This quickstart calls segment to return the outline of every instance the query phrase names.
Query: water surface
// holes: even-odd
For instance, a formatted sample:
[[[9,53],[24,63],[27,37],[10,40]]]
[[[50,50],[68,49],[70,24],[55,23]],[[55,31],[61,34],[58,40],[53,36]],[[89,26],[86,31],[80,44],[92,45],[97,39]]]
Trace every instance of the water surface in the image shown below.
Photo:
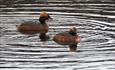
[[[101,3],[71,3],[73,2],[67,0],[63,1],[59,0],[54,1],[52,0],[48,0],[48,4],[28,3],[23,3],[25,4],[19,3],[13,4],[12,6],[0,5],[0,56],[0,70],[16,70],[20,69],[25,70],[77,70],[115,70],[115,19],[115,4],[111,2]],[[39,34],[29,35],[24,35],[17,32],[15,25],[19,25],[25,21],[38,21],[39,15],[39,14],[41,10],[45,10],[46,11],[50,14],[53,19],[52,21],[48,21],[49,26],[49,30],[48,35],[50,35],[51,39],[45,42],[41,42],[39,38]],[[67,45],[63,46],[63,45],[56,44],[53,40],[52,42],[52,37],[57,33],[68,31],[68,29],[72,27],[73,26],[74,26],[78,29],[78,33],[81,37],[81,41],[78,45],[78,50],[75,52],[69,52],[69,49]]]

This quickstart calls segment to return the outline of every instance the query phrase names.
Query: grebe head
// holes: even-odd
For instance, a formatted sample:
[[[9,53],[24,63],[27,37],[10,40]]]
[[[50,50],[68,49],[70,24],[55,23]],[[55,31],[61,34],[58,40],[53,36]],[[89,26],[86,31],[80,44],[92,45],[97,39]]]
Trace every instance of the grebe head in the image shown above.
[[[77,29],[74,27],[73,27],[69,29],[69,34],[73,35],[73,36],[77,34]]]
[[[44,11],[43,10],[40,14],[40,17],[43,17],[47,19],[47,20],[52,18],[50,16],[50,15]]]
[[[40,16],[39,20],[41,24],[44,24],[46,20],[51,19],[53,19],[48,15],[50,14],[48,14],[44,11],[43,10],[40,14]]]

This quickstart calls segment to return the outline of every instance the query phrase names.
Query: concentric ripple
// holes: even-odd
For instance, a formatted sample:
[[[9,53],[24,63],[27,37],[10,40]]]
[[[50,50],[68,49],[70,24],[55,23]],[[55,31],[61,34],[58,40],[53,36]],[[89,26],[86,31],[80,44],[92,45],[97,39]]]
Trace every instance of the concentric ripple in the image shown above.
[[[64,0],[62,3],[62,0],[48,0],[48,4],[37,4],[39,3],[33,4],[30,3],[26,4],[21,4],[20,2],[12,5],[14,7],[5,7],[7,6],[1,4],[0,7],[0,70],[16,70],[20,69],[25,70],[114,70],[115,68],[115,20],[114,22],[115,16],[115,8],[114,10],[115,5],[111,2],[101,3],[92,3],[94,2],[88,3],[89,2],[83,3],[85,2],[74,3],[73,4],[71,0]],[[50,40],[43,42],[40,41],[38,34],[31,35],[27,35],[21,34],[17,31],[15,26],[20,24],[24,22],[25,21],[38,21],[40,11],[44,9],[52,16],[54,20],[48,21],[49,26],[49,30],[48,35],[50,36]],[[69,52],[69,49],[67,45],[60,45],[52,41],[52,37],[56,34],[61,32],[68,31],[68,29],[74,26],[78,29],[78,33],[81,37],[81,40],[79,44],[78,43],[78,48],[76,52]]]

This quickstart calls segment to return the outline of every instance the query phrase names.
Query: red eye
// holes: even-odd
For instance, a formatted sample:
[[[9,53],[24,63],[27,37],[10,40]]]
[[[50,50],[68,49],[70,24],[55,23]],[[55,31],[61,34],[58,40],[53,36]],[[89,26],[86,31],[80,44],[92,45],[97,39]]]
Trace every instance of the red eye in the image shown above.
[[[44,17],[47,19],[48,19],[48,17]]]

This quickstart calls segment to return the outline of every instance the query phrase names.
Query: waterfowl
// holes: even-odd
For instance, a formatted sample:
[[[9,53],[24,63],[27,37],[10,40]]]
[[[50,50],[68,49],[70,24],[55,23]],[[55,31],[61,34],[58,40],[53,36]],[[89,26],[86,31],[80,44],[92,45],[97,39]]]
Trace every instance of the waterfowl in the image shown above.
[[[71,27],[73,28],[70,28],[69,32],[65,32],[56,34],[53,38],[53,42],[54,41],[59,44],[62,45],[69,45],[69,48],[71,52],[75,52],[77,48],[77,45],[80,41],[80,37],[77,33],[76,31],[77,31],[75,27]]]
[[[17,30],[18,31],[23,34],[33,34],[40,33],[39,36],[41,40],[45,40],[49,37],[45,34],[48,32],[48,24],[46,23],[49,18],[52,18],[44,11],[43,11],[40,13],[39,22],[35,22],[31,21],[30,23],[30,21],[22,23],[23,24],[17,25],[16,24]]]

